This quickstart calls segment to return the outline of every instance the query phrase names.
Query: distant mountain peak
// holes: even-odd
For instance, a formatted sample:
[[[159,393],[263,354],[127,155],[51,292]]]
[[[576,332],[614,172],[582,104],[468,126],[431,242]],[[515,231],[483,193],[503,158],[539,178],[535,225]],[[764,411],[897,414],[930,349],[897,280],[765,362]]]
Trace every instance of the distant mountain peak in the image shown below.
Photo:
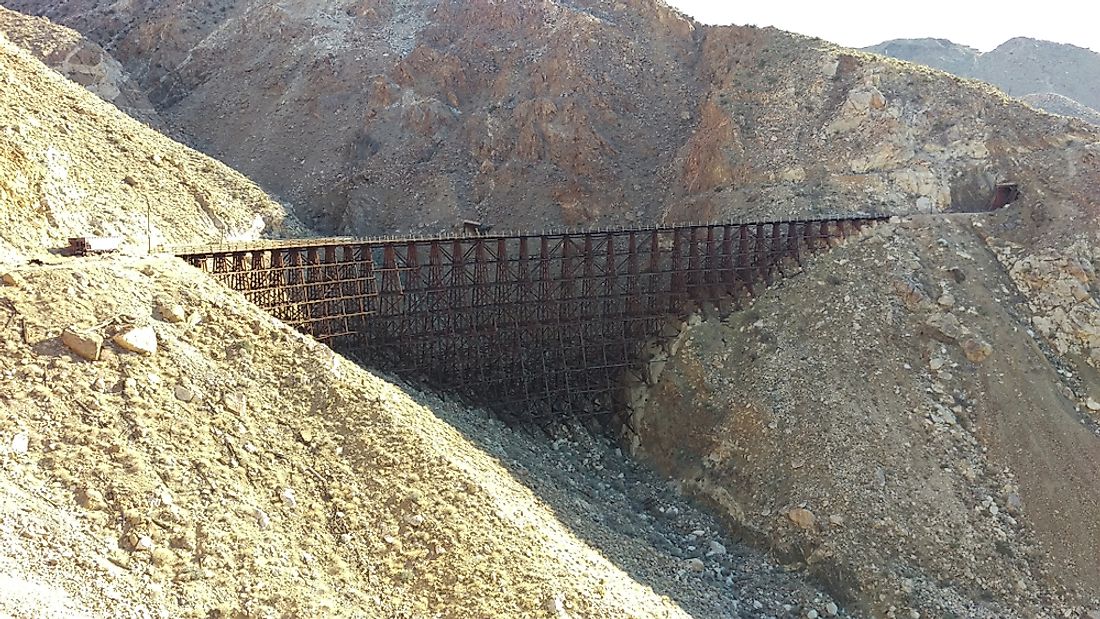
[[[1000,88],[1011,96],[1024,98],[1031,104],[1054,114],[1074,116],[1093,123],[1100,117],[1100,60],[1100,54],[1079,46],[1020,36],[1010,38],[990,52],[982,53],[972,48],[942,39],[927,38],[890,40],[865,49],[869,51],[929,66],[962,76],[983,80]]]

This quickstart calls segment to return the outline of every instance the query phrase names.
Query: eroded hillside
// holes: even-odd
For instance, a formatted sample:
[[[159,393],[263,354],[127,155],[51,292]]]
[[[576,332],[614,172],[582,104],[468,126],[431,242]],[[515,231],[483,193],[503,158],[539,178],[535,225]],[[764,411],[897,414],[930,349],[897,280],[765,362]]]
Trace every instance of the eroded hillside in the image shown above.
[[[640,454],[660,469],[679,477],[687,490],[717,507],[736,527],[837,587],[837,594],[879,617],[893,609],[928,616],[991,617],[1068,616],[1099,606],[1100,574],[1093,559],[1100,550],[1100,532],[1094,519],[1079,517],[1098,509],[1100,377],[1096,360],[1100,335],[1100,305],[1096,303],[1095,246],[1084,241],[1059,251],[1034,251],[1011,241],[1013,215],[1002,220],[967,215],[882,225],[811,265],[802,276],[778,284],[741,312],[692,326],[650,397],[640,430]]]
[[[981,85],[772,29],[700,26],[655,0],[561,2],[550,0],[506,2],[452,0],[281,2],[254,0],[208,5],[139,1],[110,6],[79,0],[62,3],[10,0],[12,8],[49,15],[100,42],[123,62],[162,114],[192,134],[200,147],[245,172],[266,188],[311,208],[310,222],[326,230],[361,233],[445,229],[464,217],[512,228],[536,228],[544,225],[703,220],[733,216],[883,209],[905,212],[984,208],[997,180],[1019,180],[1033,193],[1064,188],[1060,175],[1037,175],[1020,157],[1057,160],[1049,151],[1071,142],[1095,141],[1100,130],[1038,113]]]
[[[120,63],[109,55],[103,48],[70,29],[53,23],[44,18],[29,16],[0,7],[0,30],[10,41],[32,53],[35,57],[71,80],[81,85],[130,116],[162,131],[166,128],[152,105],[144,94],[125,72]]]
[[[66,245],[68,236],[122,236],[128,248],[144,252],[148,244],[146,230],[152,231],[152,245],[255,238],[264,233],[280,233],[287,225],[296,230],[285,208],[250,181],[219,162],[175,142],[119,111],[74,83],[49,70],[29,54],[0,36],[0,221],[0,261],[14,260],[17,255],[37,255]]]
[[[476,411],[388,383],[290,329],[175,259],[85,259],[9,272],[0,290],[0,512],[0,613],[10,616],[301,617],[588,617],[795,616],[807,610],[823,613],[830,599],[723,536],[712,522],[602,444],[563,435],[553,442],[510,430]]]

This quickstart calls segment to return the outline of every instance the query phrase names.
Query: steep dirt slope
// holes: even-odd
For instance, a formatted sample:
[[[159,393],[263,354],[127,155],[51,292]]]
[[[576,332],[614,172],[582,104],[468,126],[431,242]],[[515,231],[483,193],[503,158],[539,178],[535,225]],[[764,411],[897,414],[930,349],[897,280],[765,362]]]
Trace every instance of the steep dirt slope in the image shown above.
[[[866,50],[944,70],[957,75],[979,79],[997,86],[1010,95],[1023,98],[1033,105],[1051,113],[1077,117],[1095,124],[1100,110],[1100,89],[1096,85],[1100,79],[1100,54],[1088,49],[1046,41],[1020,37],[1011,39],[987,53],[942,39],[906,39],[887,41]],[[1075,102],[1075,106],[1051,100],[1047,97],[1033,98],[1048,93],[1056,94]]]
[[[71,80],[76,82],[129,115],[161,131],[165,129],[164,124],[147,98],[125,72],[120,63],[109,55],[103,48],[70,29],[54,24],[47,19],[28,16],[0,7],[0,31],[12,42],[24,48],[46,64]]]
[[[1072,140],[1097,142],[1099,130],[1041,114],[982,85],[770,29],[699,26],[655,0],[524,0],[508,3],[451,0],[279,2],[165,3],[143,0],[113,5],[84,1],[8,0],[12,8],[48,15],[87,34],[120,59],[165,116],[189,131],[203,149],[222,158],[270,189],[311,207],[311,222],[327,230],[363,233],[413,229],[440,230],[463,218],[480,219],[505,227],[711,219],[731,216],[888,208],[906,212],[985,207],[998,180],[1029,175],[1017,162],[1021,154],[1040,153]],[[1058,175],[1028,178],[1034,190],[1055,190],[1062,182]]]
[[[207,242],[230,238],[254,238],[263,233],[278,233],[291,224],[285,209],[249,180],[216,161],[168,139],[47,68],[25,51],[0,37],[0,261],[15,259],[18,254],[38,254],[65,245],[68,236],[103,235],[123,237],[129,249],[145,251],[147,216],[150,212],[153,244]]]
[[[0,286],[0,566],[0,614],[19,617],[69,616],[240,617],[740,617],[825,615],[831,600],[721,535],[715,524],[603,444],[561,436],[550,442],[513,431],[479,413],[429,395],[414,395],[375,376],[272,319],[243,299],[173,259],[78,259],[13,272],[16,285]],[[72,324],[84,338],[107,337],[98,361],[83,360],[59,336]],[[109,339],[134,328],[149,328],[157,350],[136,354]]]

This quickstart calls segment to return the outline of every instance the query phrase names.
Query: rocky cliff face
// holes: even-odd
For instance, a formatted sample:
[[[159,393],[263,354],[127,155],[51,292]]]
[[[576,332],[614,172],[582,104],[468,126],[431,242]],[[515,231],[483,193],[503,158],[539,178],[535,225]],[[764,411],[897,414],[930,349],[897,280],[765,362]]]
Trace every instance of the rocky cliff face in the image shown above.
[[[869,51],[937,68],[957,75],[979,79],[997,86],[1010,95],[1023,98],[1033,105],[1050,113],[1077,117],[1095,124],[1100,113],[1100,54],[1076,46],[1020,37],[1011,39],[987,54],[943,39],[905,39],[888,41],[866,49]],[[1061,100],[1051,95],[1059,95],[1068,101]]]
[[[12,0],[9,7],[48,15],[83,32],[118,56],[163,115],[193,135],[198,146],[250,175],[265,187],[309,208],[310,223],[330,231],[357,233],[445,229],[466,217],[517,228],[803,214],[820,211],[889,209],[900,212],[982,209],[1000,178],[1027,179],[1027,196],[1058,191],[1061,179],[1033,175],[1019,161],[1032,156],[1054,163],[1053,150],[1070,143],[1098,141],[1098,130],[1036,113],[974,83],[769,29],[699,26],[655,0],[472,2],[430,0],[287,2],[253,0],[205,5],[137,0],[108,9],[96,3]]]

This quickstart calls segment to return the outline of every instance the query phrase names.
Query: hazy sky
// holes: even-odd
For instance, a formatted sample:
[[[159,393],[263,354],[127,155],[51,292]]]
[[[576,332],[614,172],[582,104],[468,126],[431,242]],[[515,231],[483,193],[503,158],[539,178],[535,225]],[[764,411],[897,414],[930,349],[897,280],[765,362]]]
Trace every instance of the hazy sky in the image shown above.
[[[899,2],[860,0],[820,1],[814,2],[775,0],[665,0],[670,4],[704,23],[770,26],[821,38],[849,47],[865,47],[888,39],[929,37],[944,38],[986,51],[1015,36],[1024,36],[1080,46],[1100,52],[1100,5],[1088,0],[1041,0],[1023,3],[1011,0],[999,2],[960,0],[927,0],[915,2]]]

